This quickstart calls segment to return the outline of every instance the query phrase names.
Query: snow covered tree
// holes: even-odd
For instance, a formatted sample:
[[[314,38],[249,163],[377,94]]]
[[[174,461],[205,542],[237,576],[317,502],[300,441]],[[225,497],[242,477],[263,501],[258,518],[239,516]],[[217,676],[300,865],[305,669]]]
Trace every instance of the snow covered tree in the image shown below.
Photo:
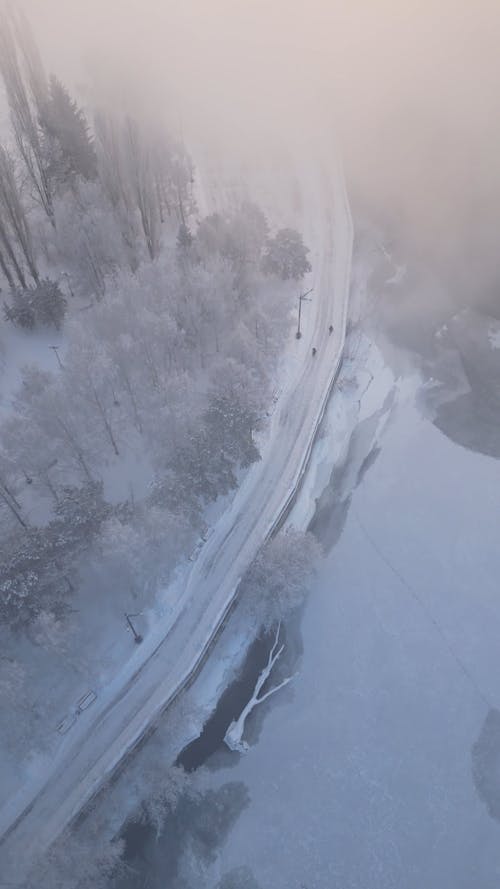
[[[68,586],[52,558],[48,537],[38,529],[26,529],[23,534],[2,541],[0,576],[0,621],[15,629],[27,628],[41,612],[59,612],[66,598]]]
[[[118,122],[110,115],[99,113],[95,121],[100,178],[108,195],[120,225],[124,239],[132,256],[137,235],[137,227],[134,217],[136,213],[150,259],[155,259],[159,251],[159,233],[161,221],[152,150],[145,133],[133,119],[128,118],[122,123]],[[134,271],[137,267],[138,261],[134,255],[131,266]]]
[[[183,144],[174,140],[161,129],[151,135],[150,142],[153,177],[154,179],[160,219],[162,223],[170,218],[180,224],[187,225],[189,217],[194,215],[196,208],[192,187],[194,180],[194,169],[192,161]]]
[[[122,840],[110,841],[95,831],[88,829],[83,833],[68,830],[57,840],[45,855],[36,858],[24,884],[19,884],[19,889],[106,889],[110,884],[111,877],[118,875],[123,869],[122,857],[124,845]]]
[[[89,482],[93,481],[89,466],[91,453],[92,433],[88,419],[66,393],[60,378],[32,366],[23,369],[22,385],[13,402],[14,413],[3,422],[1,430],[2,440],[7,455],[36,475],[43,467],[57,461],[60,472],[71,473],[70,477],[74,479],[82,477]]]
[[[55,519],[47,526],[57,538],[57,546],[62,548],[62,553],[70,549],[73,555],[85,548],[99,533],[103,523],[110,515],[113,509],[104,500],[102,483],[96,482],[90,482],[80,487],[68,486],[64,488],[58,503],[55,508]]]
[[[99,181],[109,202],[118,231],[126,252],[127,262],[131,271],[135,273],[139,265],[139,255],[137,245],[139,234],[134,214],[133,205],[127,184],[120,126],[111,114],[107,114],[101,111],[95,115],[94,125],[96,136],[96,149],[98,160]]]
[[[177,239],[177,245],[180,251],[184,254],[188,251],[191,246],[193,241],[193,237],[189,229],[185,223],[181,222],[178,232]]]
[[[268,238],[269,232],[268,222],[265,215],[258,205],[250,201],[244,201],[232,218],[232,235],[238,251],[248,262],[259,263]]]
[[[209,396],[209,404],[203,418],[207,428],[213,452],[228,460],[232,465],[246,467],[260,458],[252,434],[258,425],[258,382],[254,376],[234,360],[229,360],[218,372]]]
[[[281,620],[304,602],[312,574],[321,552],[319,545],[311,535],[290,530],[278,534],[262,547],[241,581],[240,599],[262,622],[265,627],[270,627]]]
[[[79,410],[93,438],[92,447],[94,451],[101,450],[103,446],[111,449],[115,456],[119,456],[118,428],[121,424],[122,416],[113,386],[116,378],[112,357],[107,348],[107,344],[94,337],[87,337],[85,327],[74,323],[71,330],[71,354],[65,366],[65,373],[63,382],[66,396]]]
[[[88,181],[80,181],[75,199],[59,200],[56,204],[57,235],[55,260],[70,276],[75,296],[98,301],[104,296],[108,284],[112,279],[118,268],[130,265],[130,257],[127,246],[122,238],[121,223],[117,218],[107,196],[98,182]]]
[[[11,291],[11,304],[4,302],[4,310],[6,319],[22,327],[31,329],[37,326],[52,326],[59,330],[63,323],[66,312],[67,302],[57,283],[45,278],[34,286],[23,289],[14,287]]]
[[[230,216],[224,216],[219,213],[211,213],[200,221],[196,235],[197,243],[202,257],[218,253],[226,259],[234,259],[237,249],[232,236],[232,228]]]
[[[11,290],[11,303],[4,302],[4,311],[5,319],[25,329],[33,329],[36,325],[36,319],[31,290],[16,287]]]
[[[150,791],[143,802],[135,817],[137,821],[150,824],[155,830],[157,838],[161,837],[167,817],[174,812],[181,797],[187,793],[193,794],[192,782],[189,775],[180,767],[173,766],[165,770],[161,763],[157,765],[150,761],[146,765],[145,782]]]
[[[188,521],[195,525],[203,500],[201,494],[186,483],[186,476],[181,476],[174,468],[166,467],[158,471],[150,486],[149,501],[152,507],[159,507],[171,515],[184,515]]]
[[[192,503],[195,514],[204,504],[216,499],[219,494],[225,494],[235,487],[236,481],[232,464],[224,454],[215,453],[206,430],[202,427],[193,430],[186,440],[178,447],[169,460],[166,471],[162,475],[161,483],[156,486],[156,497],[158,498],[161,490],[162,500],[166,508],[173,511],[181,505],[183,498],[187,506]]]
[[[64,613],[72,584],[69,577],[81,553],[91,544],[111,510],[102,498],[102,487],[94,482],[80,488],[70,487],[65,488],[55,509],[55,518],[42,528],[29,528],[2,542],[2,554],[0,570],[0,620],[14,627],[27,627],[43,612],[59,616]]]
[[[58,529],[59,509],[67,509],[68,488],[90,487],[136,449],[143,452],[155,481],[147,497],[125,517],[112,513],[104,522],[109,551],[108,565],[123,563],[125,584],[142,596],[144,558],[154,567],[148,593],[169,571],[165,552],[172,563],[191,540],[204,505],[236,485],[238,471],[260,457],[253,439],[268,393],[269,373],[289,310],[282,283],[265,281],[261,262],[269,237],[266,217],[256,205],[246,201],[233,211],[206,218],[194,233],[193,164],[184,146],[153,126],[104,113],[97,116],[93,141],[83,112],[57,78],[47,83],[35,43],[17,15],[8,14],[2,38],[2,67],[10,104],[16,154],[0,153],[0,267],[8,285],[5,310],[8,319],[26,327],[65,325],[64,353],[53,375],[32,367],[23,370],[22,385],[12,401],[13,412],[2,423],[1,436],[6,458],[15,465],[13,493],[18,479],[30,478],[29,500],[41,495],[55,514],[44,529],[32,529],[35,562],[30,563],[21,545],[10,570],[19,587],[12,596],[32,601],[43,615],[50,607],[49,584],[58,600],[62,559],[52,578],[50,536]],[[0,485],[3,524],[24,528],[25,514]],[[65,280],[74,299],[68,307],[60,282]],[[66,540],[66,551],[80,553],[76,540]],[[34,203],[41,205],[55,226],[52,230]],[[37,269],[49,268],[52,280],[41,279]],[[69,514],[65,519],[70,525],[78,518]]]
[[[285,280],[289,279],[298,280],[311,270],[311,266],[307,258],[308,248],[304,245],[302,237],[299,232],[289,228],[278,230],[276,235],[268,241],[267,248],[263,258],[262,265],[263,271],[267,274],[273,274]]]
[[[53,148],[50,174],[53,179],[64,184],[77,175],[86,180],[94,180],[97,175],[97,157],[87,121],[84,112],[71,97],[67,90],[57,77],[50,77],[48,99],[45,105],[41,122],[47,136],[52,143]]]
[[[233,273],[234,294],[239,303],[248,303],[255,284],[255,278],[259,268],[264,247],[267,243],[268,227],[266,217],[257,205],[246,200],[236,211],[227,214],[215,213],[204,218],[199,224],[194,243],[194,255],[206,265],[216,256],[222,257],[230,266]]]
[[[109,586],[109,578],[113,577],[113,585],[124,604],[133,600],[141,605],[152,600],[158,589],[167,584],[178,552],[187,547],[192,535],[192,530],[182,513],[173,514],[147,501],[131,507],[128,503],[125,514],[114,511],[101,527],[95,555],[98,575],[102,580],[104,590]]]
[[[124,125],[124,135],[123,142],[124,148],[125,168],[134,202],[139,212],[142,229],[150,259],[155,259],[159,251],[159,238],[160,218],[152,166],[151,151],[136,122],[129,118]]]
[[[52,326],[60,331],[66,314],[67,302],[57,283],[48,279],[43,279],[36,287],[32,289],[35,312],[36,323],[41,326]]]

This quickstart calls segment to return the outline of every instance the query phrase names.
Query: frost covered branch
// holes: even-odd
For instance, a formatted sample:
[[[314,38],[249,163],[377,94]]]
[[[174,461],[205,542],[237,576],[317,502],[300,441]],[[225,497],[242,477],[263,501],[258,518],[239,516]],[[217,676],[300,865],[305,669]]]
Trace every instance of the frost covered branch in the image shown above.
[[[257,705],[263,702],[272,695],[288,684],[294,677],[292,676],[288,677],[259,697],[260,692],[270,675],[276,662],[278,661],[285,647],[283,644],[278,648],[281,623],[279,623],[276,631],[274,643],[270,651],[267,664],[258,677],[252,697],[245,707],[237,720],[231,722],[224,739],[227,746],[233,751],[244,752],[248,751],[248,744],[243,739],[243,734],[247,717]]]

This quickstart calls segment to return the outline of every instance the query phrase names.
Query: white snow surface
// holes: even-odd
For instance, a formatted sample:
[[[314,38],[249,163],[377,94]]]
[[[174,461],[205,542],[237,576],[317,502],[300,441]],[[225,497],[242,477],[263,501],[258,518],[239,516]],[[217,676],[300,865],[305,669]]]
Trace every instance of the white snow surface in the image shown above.
[[[303,624],[304,656],[297,677],[284,698],[277,697],[264,718],[258,742],[237,765],[213,773],[214,788],[228,781],[244,781],[251,802],[237,819],[206,880],[210,887],[234,867],[248,866],[261,887],[324,889],[441,889],[445,887],[496,889],[500,870],[499,824],[490,817],[473,784],[472,752],[490,708],[500,709],[498,638],[500,634],[498,519],[500,462],[457,446],[420,414],[413,396],[416,380],[397,380],[398,399],[389,421],[373,436],[380,455],[354,490],[347,521],[335,548],[329,552],[309,601]],[[310,494],[299,497],[297,525],[302,521],[321,486],[313,477],[330,470],[345,446],[339,391],[331,401],[321,441],[316,446]],[[381,361],[380,352],[368,350],[368,363]],[[497,774],[490,777],[500,794]]]
[[[23,788],[0,810],[0,835],[4,835],[4,874],[13,868],[19,880],[19,848],[23,849],[22,868],[26,867],[34,854],[45,849],[85,804],[146,729],[176,695],[196,669],[229,608],[240,577],[263,541],[288,506],[306,467],[343,350],[352,252],[352,224],[342,171],[330,150],[323,153],[316,166],[310,164],[317,146],[310,146],[297,170],[304,196],[301,225],[306,242],[314,245],[312,254],[314,298],[304,314],[304,336],[290,343],[278,404],[270,421],[267,439],[262,445],[262,459],[249,470],[228,510],[222,515],[186,579],[179,574],[180,591],[174,609],[161,618],[113,681],[99,691],[98,701],[86,711],[50,758],[38,758]],[[334,334],[329,337],[328,324],[334,324]],[[314,358],[311,353],[312,344],[319,350]]]

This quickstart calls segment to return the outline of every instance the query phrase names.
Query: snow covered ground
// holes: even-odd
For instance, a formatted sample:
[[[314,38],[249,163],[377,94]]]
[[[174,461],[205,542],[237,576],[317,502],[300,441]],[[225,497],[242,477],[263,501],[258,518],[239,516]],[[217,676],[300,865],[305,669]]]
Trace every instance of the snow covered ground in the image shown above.
[[[325,155],[326,164],[310,171],[305,185],[306,240],[316,245],[319,257],[314,273],[315,300],[309,312],[302,340],[293,342],[293,356],[287,365],[287,380],[272,418],[261,461],[250,470],[232,503],[199,556],[177,608],[151,633],[124,669],[99,696],[99,702],[80,718],[77,727],[62,741],[54,757],[38,764],[27,785],[0,812],[0,828],[3,832],[24,813],[4,845],[7,856],[14,860],[21,844],[26,861],[37,850],[46,846],[99,786],[105,777],[170,699],[201,658],[209,640],[225,612],[241,574],[282,509],[302,473],[318,421],[342,351],[349,284],[352,231],[343,178],[331,156]],[[311,355],[312,343],[319,349],[316,358]],[[334,335],[328,336],[328,324],[334,324]],[[167,642],[161,641],[169,626]],[[142,666],[145,655],[150,659]]]

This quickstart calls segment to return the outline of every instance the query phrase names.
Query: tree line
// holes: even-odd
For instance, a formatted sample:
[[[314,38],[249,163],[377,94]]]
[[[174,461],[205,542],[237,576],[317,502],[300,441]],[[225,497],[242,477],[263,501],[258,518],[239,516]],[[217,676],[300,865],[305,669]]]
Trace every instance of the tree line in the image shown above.
[[[0,620],[5,626],[26,631],[44,614],[62,621],[71,604],[83,558],[90,550],[109,588],[118,562],[123,584],[140,595],[167,580],[176,560],[200,529],[205,505],[235,487],[239,471],[259,458],[255,438],[268,402],[273,369],[287,333],[295,282],[311,269],[300,233],[287,228],[272,234],[262,209],[247,201],[230,213],[199,218],[194,193],[195,170],[187,149],[160,125],[99,109],[90,118],[56,76],[48,77],[30,28],[20,13],[10,11],[0,21],[0,69],[10,110],[11,129],[8,143],[0,146],[0,265],[5,321],[33,332],[47,326],[64,331],[59,364],[50,373],[33,364],[23,369],[22,383],[0,428],[0,559]],[[119,466],[131,449],[146,454],[152,479],[145,496],[106,503],[104,489],[110,465]],[[46,520],[33,524],[26,504],[38,499],[46,505]]]

